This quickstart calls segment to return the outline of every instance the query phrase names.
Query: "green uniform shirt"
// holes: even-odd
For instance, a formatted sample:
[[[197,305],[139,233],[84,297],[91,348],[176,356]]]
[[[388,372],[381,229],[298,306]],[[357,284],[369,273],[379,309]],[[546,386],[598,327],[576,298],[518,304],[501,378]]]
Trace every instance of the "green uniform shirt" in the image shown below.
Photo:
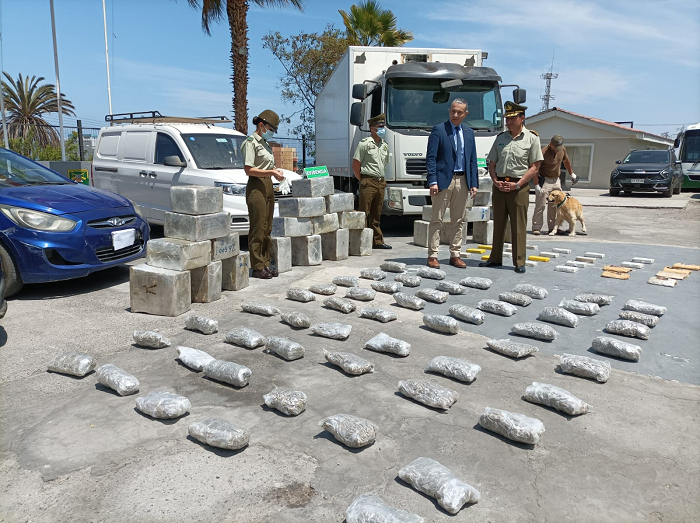
[[[381,179],[384,178],[385,168],[389,160],[389,153],[387,144],[383,139],[378,146],[371,136],[361,140],[358,144],[353,159],[361,162],[360,171],[362,175]]]
[[[272,150],[267,141],[256,133],[253,133],[244,141],[241,147],[245,165],[256,168],[266,170],[270,170],[275,168],[274,156]]]
[[[502,177],[507,177],[521,178],[534,162],[543,160],[539,136],[523,127],[522,131],[517,137],[512,137],[509,131],[503,132],[497,136],[487,157],[488,161],[496,162],[496,175]]]

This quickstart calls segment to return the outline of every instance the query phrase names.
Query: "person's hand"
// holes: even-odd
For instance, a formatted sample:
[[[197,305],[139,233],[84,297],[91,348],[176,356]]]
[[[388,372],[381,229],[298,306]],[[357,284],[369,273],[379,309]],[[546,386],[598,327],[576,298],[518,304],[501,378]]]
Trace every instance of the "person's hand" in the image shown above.
[[[576,184],[578,180],[578,176],[574,173],[572,172],[570,176],[571,176],[572,181],[572,185],[574,185]]]
[[[274,176],[277,180],[281,182],[285,178],[282,169],[277,168],[272,170],[272,176]]]
[[[478,188],[474,187],[471,187],[470,190],[471,195],[472,199],[475,198],[476,195],[478,191]]]
[[[437,184],[432,184],[429,189],[430,194],[431,198],[432,196],[436,196],[438,193],[439,192]]]
[[[280,183],[278,187],[282,195],[286,195],[290,193],[291,191],[291,186],[288,178],[285,177]]]
[[[535,184],[535,192],[537,196],[540,196],[542,193],[542,188],[539,184]]]

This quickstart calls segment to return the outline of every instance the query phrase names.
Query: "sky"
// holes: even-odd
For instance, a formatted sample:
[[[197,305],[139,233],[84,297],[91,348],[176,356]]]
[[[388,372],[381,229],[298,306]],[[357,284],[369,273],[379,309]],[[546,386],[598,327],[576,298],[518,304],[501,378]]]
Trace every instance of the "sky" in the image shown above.
[[[700,3],[696,0],[529,0],[380,0],[381,6],[396,14],[398,27],[413,32],[415,39],[406,46],[481,49],[490,53],[484,65],[497,69],[505,84],[517,84],[527,90],[529,115],[540,111],[546,82],[539,77],[552,66],[558,77],[552,81],[550,105],[609,121],[633,121],[635,128],[656,134],[667,132],[674,136],[682,125],[700,122]],[[164,115],[192,116],[231,115],[230,38],[227,24],[214,25],[210,37],[201,29],[201,14],[190,7],[186,0],[106,0],[113,113],[158,110]],[[76,117],[64,118],[64,125],[74,125],[78,117],[85,127],[103,127],[108,104],[102,0],[54,0],[61,91],[76,107]],[[277,29],[285,37],[304,32],[322,32],[328,23],[343,28],[338,9],[349,10],[353,0],[306,0],[304,13],[291,9],[249,7],[249,118],[268,108],[287,115],[295,109],[282,104],[277,83],[283,68],[262,44],[263,35]],[[49,0],[0,0],[2,19],[2,55],[4,71],[16,78],[18,74],[42,76],[50,83],[56,83]],[[290,132],[282,126],[278,133],[283,136]],[[56,124],[56,115],[46,118]]]

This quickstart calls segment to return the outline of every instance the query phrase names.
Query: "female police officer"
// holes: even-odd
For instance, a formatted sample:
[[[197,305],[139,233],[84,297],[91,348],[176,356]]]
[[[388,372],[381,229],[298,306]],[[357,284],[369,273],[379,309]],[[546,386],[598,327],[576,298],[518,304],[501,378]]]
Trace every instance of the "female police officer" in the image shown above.
[[[276,270],[270,269],[271,243],[271,234],[274,206],[274,196],[271,176],[282,182],[284,178],[283,170],[275,168],[273,152],[268,143],[276,131],[279,124],[279,116],[271,110],[265,110],[252,119],[256,129],[244,142],[241,148],[244,159],[244,169],[249,178],[246,189],[246,202],[248,207],[250,224],[249,239],[249,247],[252,270],[252,277],[265,279],[269,279],[278,275]]]

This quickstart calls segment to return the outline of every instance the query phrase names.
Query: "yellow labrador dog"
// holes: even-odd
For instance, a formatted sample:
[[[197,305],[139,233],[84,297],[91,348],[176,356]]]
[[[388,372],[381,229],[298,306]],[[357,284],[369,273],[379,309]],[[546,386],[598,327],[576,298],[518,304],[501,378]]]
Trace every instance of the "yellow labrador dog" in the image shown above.
[[[566,194],[560,190],[553,190],[548,197],[548,202],[555,202],[557,206],[557,214],[554,229],[548,234],[551,236],[556,235],[559,228],[564,221],[567,221],[569,225],[569,236],[575,236],[575,221],[578,220],[581,224],[583,233],[587,232],[582,210],[582,206],[580,202],[574,198]]]

